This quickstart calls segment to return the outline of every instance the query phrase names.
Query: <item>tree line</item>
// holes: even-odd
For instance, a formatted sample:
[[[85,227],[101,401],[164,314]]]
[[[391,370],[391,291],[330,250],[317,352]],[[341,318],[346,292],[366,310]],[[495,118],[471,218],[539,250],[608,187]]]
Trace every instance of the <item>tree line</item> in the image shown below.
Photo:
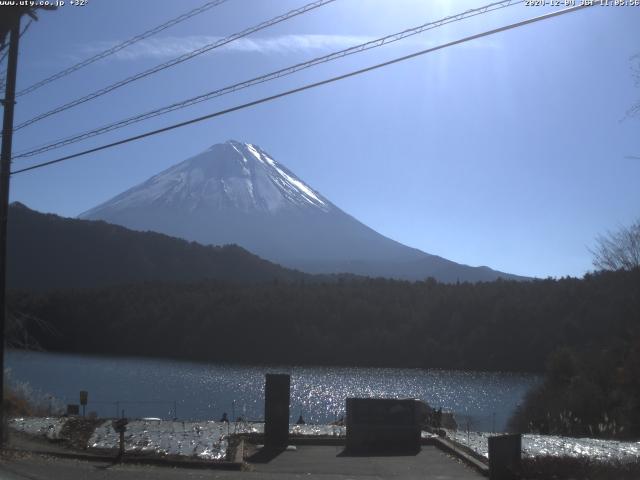
[[[482,283],[441,284],[431,279],[413,283],[383,279],[341,279],[331,283],[274,282],[249,286],[210,281],[191,283],[147,283],[95,289],[69,289],[51,292],[15,291],[9,294],[10,311],[39,320],[26,329],[46,350],[93,353],[164,356],[202,360],[310,364],[333,364],[543,372],[548,355],[562,347],[580,352],[626,344],[637,337],[640,317],[640,272],[636,270],[590,274],[581,279],[539,280],[528,282],[501,281]]]
[[[640,390],[640,269],[626,271],[600,272],[579,278],[537,280],[530,282],[498,281],[487,283],[441,284],[432,279],[413,283],[382,279],[342,279],[329,283],[277,282],[248,286],[212,281],[192,283],[148,283],[96,289],[70,289],[44,293],[13,291],[9,297],[10,311],[39,321],[25,326],[27,333],[46,350],[95,354],[156,356],[205,361],[435,368],[533,372],[548,370],[544,386],[532,393],[513,424],[516,429],[552,432],[569,431],[581,434],[625,435],[640,432],[638,421]]]

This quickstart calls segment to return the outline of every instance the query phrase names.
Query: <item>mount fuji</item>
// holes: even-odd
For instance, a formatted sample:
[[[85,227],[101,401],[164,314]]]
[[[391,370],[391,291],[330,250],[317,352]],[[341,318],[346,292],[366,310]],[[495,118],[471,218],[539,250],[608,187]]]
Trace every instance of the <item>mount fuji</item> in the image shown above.
[[[364,275],[416,280],[432,277],[443,282],[468,281],[490,281],[501,277],[507,279],[525,279],[483,267],[473,267],[456,263],[401,244],[378,233],[344,212],[256,145],[231,140],[219,144],[160,173],[79,216],[83,219],[100,220],[141,231],[154,231],[208,245],[237,244],[266,259],[311,273],[345,272]]]

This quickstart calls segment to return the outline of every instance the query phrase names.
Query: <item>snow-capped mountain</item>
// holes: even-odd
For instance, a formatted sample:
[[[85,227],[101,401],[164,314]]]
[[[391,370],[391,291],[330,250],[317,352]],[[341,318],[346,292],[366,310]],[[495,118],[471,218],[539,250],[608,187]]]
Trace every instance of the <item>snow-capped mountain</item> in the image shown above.
[[[204,244],[237,244],[269,260],[313,273],[342,272],[410,279],[423,279],[429,276],[445,281],[467,280],[472,281],[515,277],[483,267],[469,267],[408,247],[381,235],[344,212],[257,146],[232,140],[219,144],[162,172],[79,216],[84,219],[98,219],[137,230],[152,230]]]
[[[276,213],[284,209],[314,208],[327,212],[330,208],[328,202],[258,147],[233,141],[217,144],[202,153],[183,162],[151,178],[146,182],[87,212],[82,216],[93,217],[96,212],[121,212],[131,208],[159,206],[184,209],[189,212],[214,209],[231,209],[246,213],[253,212]]]

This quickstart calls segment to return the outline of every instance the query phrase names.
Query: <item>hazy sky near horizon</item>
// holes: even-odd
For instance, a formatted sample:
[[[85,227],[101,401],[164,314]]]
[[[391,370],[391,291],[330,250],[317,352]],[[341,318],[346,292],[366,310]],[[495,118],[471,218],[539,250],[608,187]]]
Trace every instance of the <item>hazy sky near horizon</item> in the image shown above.
[[[640,7],[597,6],[446,49],[339,82],[126,145],[12,177],[11,198],[37,210],[73,217],[216,143],[231,139],[257,144],[342,209],[379,232],[405,244],[462,263],[531,276],[580,276],[592,269],[589,249],[597,235],[640,218],[640,117],[625,118],[625,112],[640,100],[640,87],[633,79],[634,55],[640,55]],[[337,0],[332,3],[171,68],[14,133],[14,153],[325,54],[486,4],[477,0]],[[85,7],[63,6],[56,12],[42,12],[21,39],[18,91],[78,61],[203,4],[204,0],[167,1],[89,0]],[[18,100],[15,124],[184,53],[305,4],[304,0],[231,0]],[[437,28],[394,44],[355,55],[144,122],[27,160],[15,160],[14,169],[195,117],[550,11],[521,4]]]

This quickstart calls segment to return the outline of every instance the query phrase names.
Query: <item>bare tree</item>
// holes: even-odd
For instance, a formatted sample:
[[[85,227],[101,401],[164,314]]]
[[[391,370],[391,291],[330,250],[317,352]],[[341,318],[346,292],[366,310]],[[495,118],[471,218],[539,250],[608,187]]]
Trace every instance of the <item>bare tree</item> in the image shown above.
[[[609,232],[605,235],[599,235],[596,239],[596,249],[590,250],[594,257],[593,264],[597,269],[604,270],[629,270],[640,267],[640,218],[628,227],[623,227],[615,232]]]
[[[634,78],[636,87],[640,87],[640,53],[633,55],[630,60],[632,65],[631,64],[632,75]],[[635,116],[640,114],[640,100],[638,100],[632,107],[628,109],[627,114],[628,118],[629,117]]]
[[[631,63],[631,67],[632,75],[635,80],[635,85],[640,88],[640,52],[630,58]],[[640,118],[640,99],[633,106],[627,110],[625,118],[630,118],[635,116]],[[640,155],[627,155],[626,158],[631,159],[640,160]]]
[[[17,312],[8,311],[8,314],[5,335],[5,340],[8,347],[13,348],[42,351],[43,349],[37,340],[31,334],[32,329],[38,330],[48,335],[60,336],[59,331],[54,328],[50,323],[37,317]]]

